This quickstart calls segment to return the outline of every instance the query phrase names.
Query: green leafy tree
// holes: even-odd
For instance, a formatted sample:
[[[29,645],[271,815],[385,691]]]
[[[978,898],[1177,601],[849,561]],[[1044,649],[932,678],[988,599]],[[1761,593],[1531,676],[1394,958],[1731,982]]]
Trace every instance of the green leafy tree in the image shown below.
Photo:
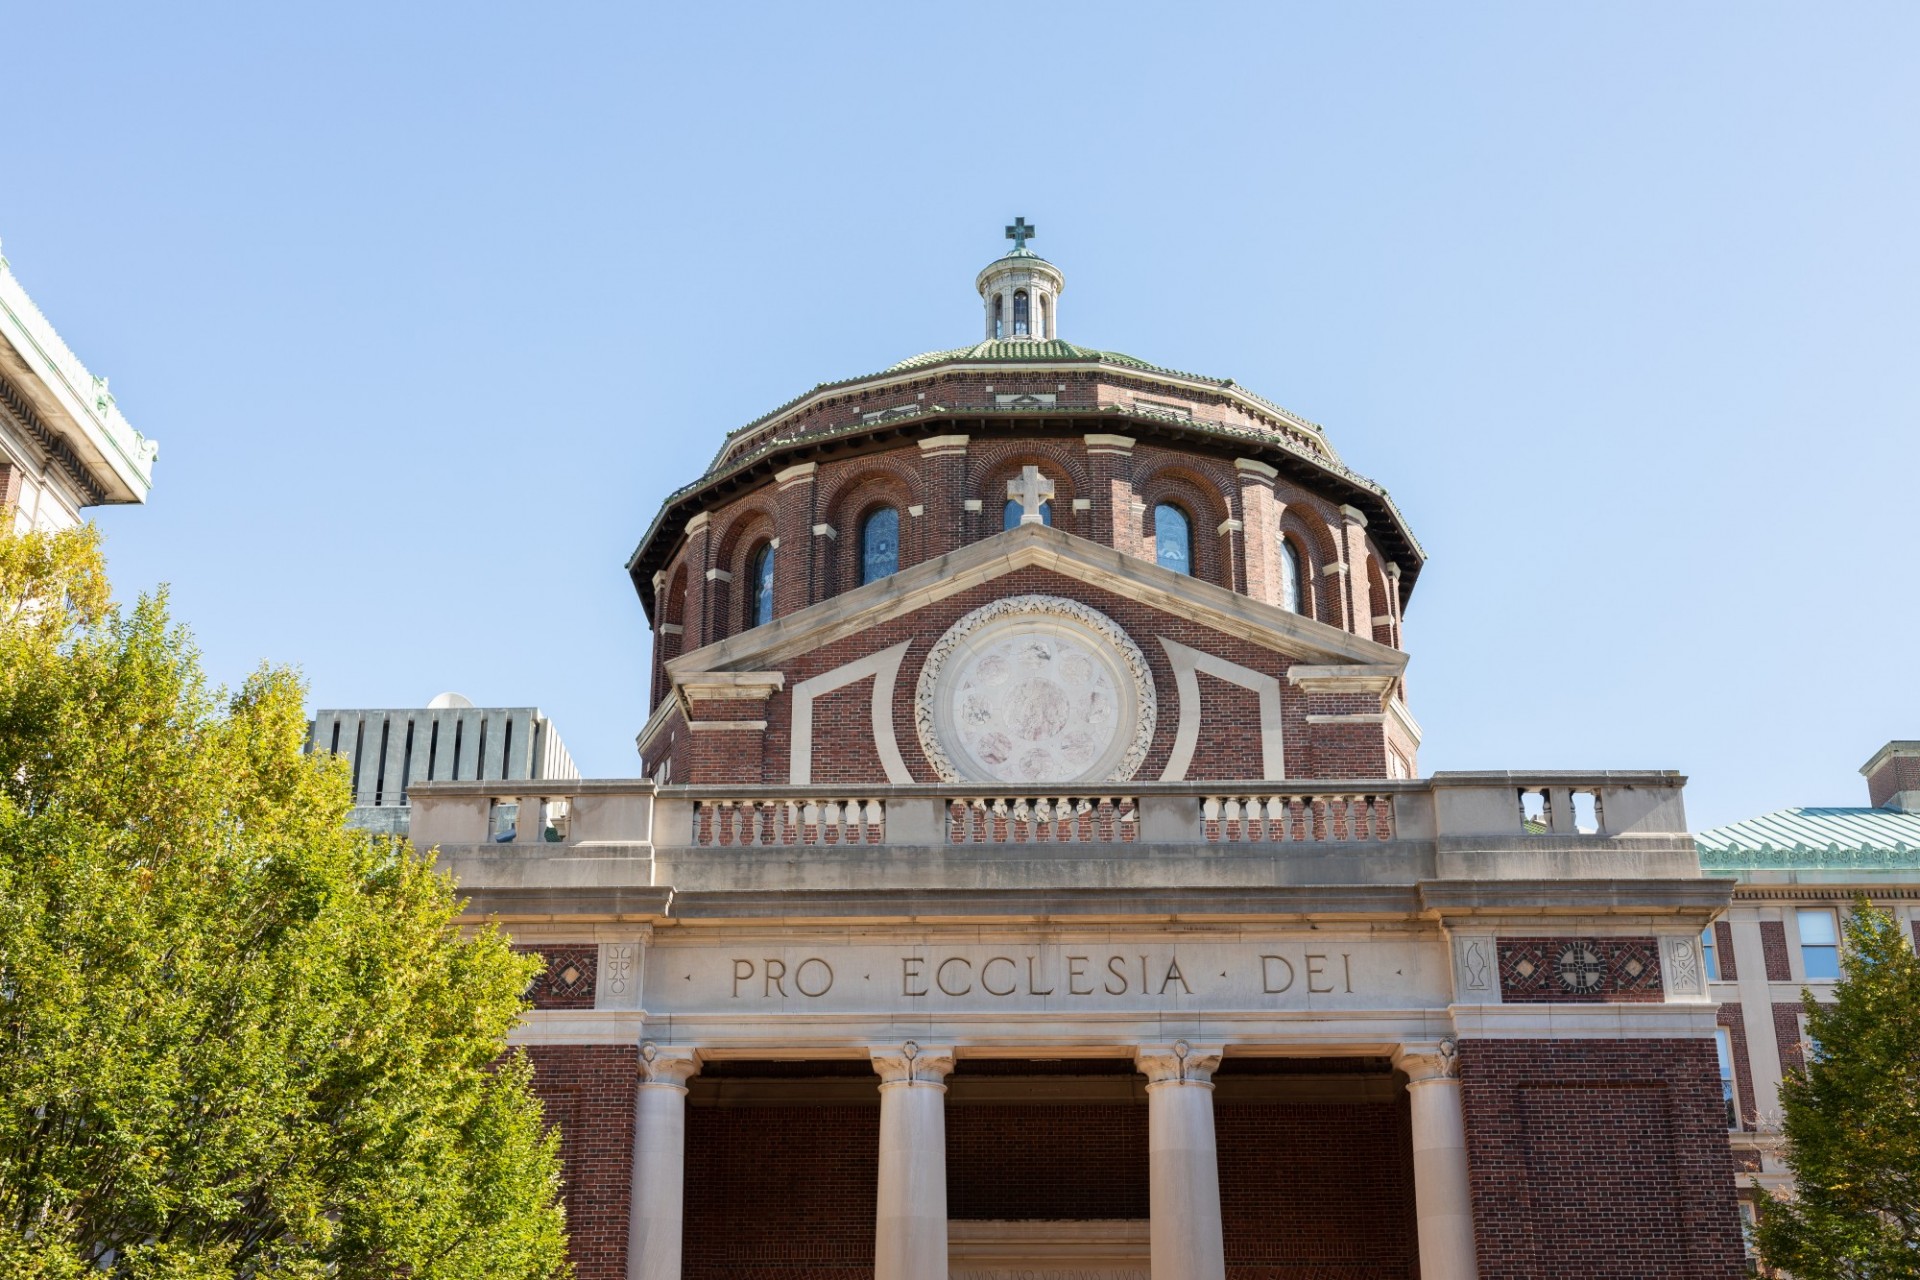
[[[1920,1277],[1920,962],[1892,915],[1873,909],[1863,897],[1846,927],[1842,979],[1835,986],[1833,1004],[1821,1004],[1804,995],[1808,1034],[1815,1047],[1803,1070],[1789,1073],[1781,1092],[1788,1160],[1796,1181],[1795,1196],[1762,1204],[1758,1233],[1760,1251],[1769,1266],[1787,1270],[1801,1280],[1890,1280]]]
[[[0,1275],[63,1280],[104,1273],[133,1280],[295,1277],[544,1280],[566,1273],[555,1138],[544,1130],[527,1063],[504,1049],[532,971],[495,933],[460,936],[452,884],[406,846],[345,828],[350,792],[338,761],[304,755],[303,688],[290,672],[262,668],[232,695],[208,689],[188,635],[169,621],[164,595],[113,609],[94,531],[16,534],[0,510]]]

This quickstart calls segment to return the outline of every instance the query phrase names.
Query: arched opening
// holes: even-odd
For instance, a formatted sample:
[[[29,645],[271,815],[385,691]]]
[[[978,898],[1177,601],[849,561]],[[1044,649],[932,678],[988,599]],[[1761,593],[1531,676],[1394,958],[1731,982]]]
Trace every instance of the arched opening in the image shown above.
[[[1015,291],[1013,298],[1013,336],[1030,336],[1030,306],[1029,295],[1025,289]]]
[[[992,337],[996,339],[1004,337],[1004,309],[1002,296],[996,294],[993,299],[991,312],[992,318]]]
[[[863,585],[891,575],[899,569],[899,511],[891,505],[874,509],[866,516],[861,527],[861,581]]]
[[[756,550],[750,562],[751,566],[749,577],[753,592],[749,612],[749,626],[760,626],[772,621],[774,606],[774,578],[776,549],[770,541]]]
[[[1003,531],[1016,528],[1020,525],[1023,513],[1022,504],[1016,500],[1008,500],[1003,511]],[[1041,524],[1052,526],[1051,502],[1042,500],[1039,510]]]
[[[1038,322],[1036,329],[1036,335],[1043,339],[1049,339],[1053,337],[1050,315],[1050,308],[1048,300],[1044,294],[1037,298]]]
[[[1279,542],[1280,606],[1290,612],[1299,614],[1304,612],[1303,607],[1301,560],[1298,551],[1290,540],[1282,537]]]
[[[1157,563],[1162,567],[1184,574],[1192,574],[1190,519],[1185,512],[1171,503],[1159,503],[1154,509],[1155,549]]]

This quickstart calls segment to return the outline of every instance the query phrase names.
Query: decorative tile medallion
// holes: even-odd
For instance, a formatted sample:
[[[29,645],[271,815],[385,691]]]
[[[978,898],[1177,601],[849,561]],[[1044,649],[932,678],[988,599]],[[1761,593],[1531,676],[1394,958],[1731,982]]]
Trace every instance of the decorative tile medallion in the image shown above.
[[[1502,938],[1497,941],[1502,999],[1513,1002],[1655,1002],[1664,999],[1660,961],[1656,939],[1636,937],[1604,938]]]
[[[540,954],[545,963],[545,969],[536,976],[528,991],[528,997],[536,1009],[589,1009],[594,1008],[598,949],[590,945],[560,945],[540,947],[515,946],[515,952]]]

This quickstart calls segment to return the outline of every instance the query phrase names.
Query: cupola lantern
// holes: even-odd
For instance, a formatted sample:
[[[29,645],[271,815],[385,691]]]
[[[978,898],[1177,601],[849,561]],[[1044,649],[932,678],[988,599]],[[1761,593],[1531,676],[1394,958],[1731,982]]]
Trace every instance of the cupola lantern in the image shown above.
[[[1037,234],[1037,228],[1028,225],[1022,216],[1005,229],[1006,237],[1016,242],[1013,251],[985,267],[975,282],[983,301],[986,340],[1051,340],[1057,337],[1057,300],[1064,287],[1064,277],[1058,269],[1027,247],[1026,241]]]

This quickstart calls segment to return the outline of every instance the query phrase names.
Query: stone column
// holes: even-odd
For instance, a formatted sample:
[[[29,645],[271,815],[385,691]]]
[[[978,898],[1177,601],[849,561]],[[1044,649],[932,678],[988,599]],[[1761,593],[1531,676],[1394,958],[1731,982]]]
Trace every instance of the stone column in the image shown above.
[[[1143,1045],[1136,1051],[1136,1063],[1149,1080],[1150,1255],[1152,1280],[1224,1280],[1225,1269],[1211,1077],[1220,1060],[1221,1048],[1177,1041],[1170,1045]]]
[[[695,1050],[684,1046],[664,1047],[646,1041],[641,1047],[636,1103],[627,1269],[628,1280],[681,1280],[687,1080],[699,1070]]]
[[[881,1102],[874,1280],[945,1280],[948,1274],[948,1216],[944,1120],[945,1078],[954,1065],[952,1047],[925,1047],[909,1041],[902,1045],[872,1048],[871,1059],[880,1079]]]
[[[1403,1044],[1394,1055],[1394,1064],[1408,1076],[1409,1084],[1420,1268],[1423,1280],[1476,1280],[1478,1274],[1456,1042],[1450,1037],[1435,1041]]]

